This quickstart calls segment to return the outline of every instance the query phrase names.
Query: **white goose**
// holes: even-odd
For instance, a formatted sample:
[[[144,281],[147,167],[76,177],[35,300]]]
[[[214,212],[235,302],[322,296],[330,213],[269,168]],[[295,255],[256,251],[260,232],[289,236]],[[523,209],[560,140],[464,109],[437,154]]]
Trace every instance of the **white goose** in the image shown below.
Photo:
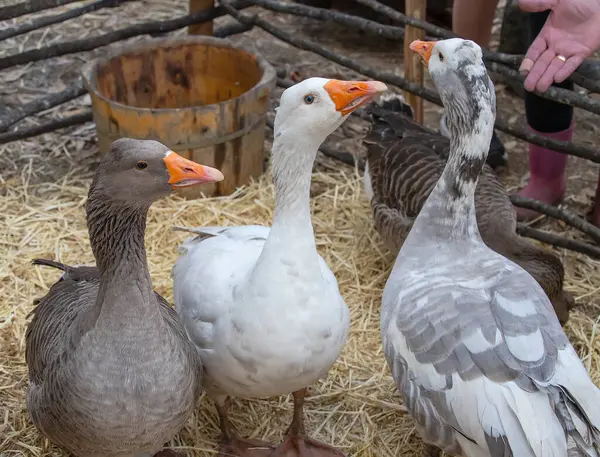
[[[428,446],[427,455],[439,455],[439,448],[456,455],[471,457],[554,457],[599,456],[600,394],[564,333],[549,300],[537,282],[521,267],[485,246],[478,232],[474,203],[474,193],[479,175],[486,160],[495,118],[495,92],[483,63],[481,49],[473,42],[459,38],[434,42],[413,42],[410,47],[422,57],[439,91],[450,122],[451,150],[444,172],[424,205],[400,251],[384,291],[380,327],[385,355],[395,380],[416,423],[417,430]]]
[[[184,243],[181,254],[173,269],[175,306],[190,337],[197,347],[205,369],[205,389],[216,402],[224,441],[220,449],[222,455],[257,455],[257,446],[272,457],[342,455],[339,451],[305,436],[302,410],[306,387],[325,376],[339,355],[347,337],[349,326],[349,311],[339,292],[337,281],[321,256],[317,253],[310,213],[309,196],[312,168],[319,146],[354,110],[370,101],[387,87],[383,83],[310,78],[284,91],[276,114],[272,161],[276,205],[271,229],[263,226],[207,227],[192,230],[201,235]],[[284,441],[270,454],[272,448],[264,443],[241,439],[232,432],[227,419],[227,399],[231,396],[246,398],[274,396],[289,393],[294,395],[294,416]]]

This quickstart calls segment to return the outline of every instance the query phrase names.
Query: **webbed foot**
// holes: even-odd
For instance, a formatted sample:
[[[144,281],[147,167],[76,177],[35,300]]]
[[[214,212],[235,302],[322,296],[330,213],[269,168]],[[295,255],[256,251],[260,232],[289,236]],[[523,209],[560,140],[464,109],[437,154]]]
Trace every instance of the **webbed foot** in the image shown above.
[[[294,406],[293,419],[282,443],[277,446],[270,457],[344,457],[343,453],[333,447],[315,440],[307,436],[304,428],[303,415],[303,408],[306,389],[302,389],[293,393]]]
[[[228,412],[230,400],[227,396],[221,405],[218,401],[216,405],[220,421],[220,426],[222,434],[218,457],[269,457],[273,451],[274,446],[266,442],[242,438],[239,437],[229,422],[228,417]]]

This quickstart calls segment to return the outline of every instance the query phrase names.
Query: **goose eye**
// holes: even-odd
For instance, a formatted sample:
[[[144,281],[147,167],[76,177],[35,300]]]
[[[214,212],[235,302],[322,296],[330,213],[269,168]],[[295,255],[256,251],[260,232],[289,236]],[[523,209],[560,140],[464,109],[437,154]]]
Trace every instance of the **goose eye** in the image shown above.
[[[444,62],[442,61],[444,61],[444,56],[440,51],[439,56],[440,61]]]
[[[136,163],[136,168],[140,170],[147,168],[147,163],[143,161],[140,161]]]
[[[314,101],[314,96],[309,94],[304,97],[304,102],[307,104],[312,104]]]

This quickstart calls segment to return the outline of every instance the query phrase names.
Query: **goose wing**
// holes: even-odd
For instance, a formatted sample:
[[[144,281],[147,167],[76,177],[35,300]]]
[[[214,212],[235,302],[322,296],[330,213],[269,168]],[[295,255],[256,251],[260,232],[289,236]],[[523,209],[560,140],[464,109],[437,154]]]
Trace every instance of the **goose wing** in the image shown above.
[[[205,227],[188,230],[199,235],[186,241],[181,245],[181,254],[172,270],[174,285],[174,294],[175,308],[181,319],[190,338],[200,351],[210,351],[213,347],[213,328],[218,319],[228,313],[234,301],[234,296],[238,285],[243,283],[257,262],[270,230],[268,227],[254,225],[252,226],[217,227]],[[337,280],[324,260],[319,255],[321,271],[326,282],[339,293]]]
[[[213,349],[213,328],[218,319],[227,313],[234,302],[235,289],[247,276],[256,262],[269,233],[269,227],[255,225],[253,226],[213,227],[185,229],[198,235],[183,242],[180,254],[172,270],[175,308],[191,340],[200,351]]]
[[[74,326],[77,317],[95,305],[100,281],[100,273],[97,267],[83,265],[71,266],[50,260],[42,259],[34,259],[33,264],[53,267],[62,270],[63,274],[44,297],[34,301],[35,307],[29,315],[33,317],[27,328],[26,335],[26,359],[29,370],[30,380],[35,386],[43,383],[47,367],[59,359],[67,351],[74,346],[83,334],[83,328],[79,333]],[[155,296],[160,305],[163,317],[174,333],[183,341],[188,341],[183,327],[173,307],[159,294],[155,292]],[[202,369],[195,353],[189,357],[198,363],[198,370]],[[186,343],[188,352],[193,352],[193,347]]]
[[[78,338],[77,333],[72,331],[72,327],[78,315],[95,304],[99,283],[99,270],[94,266],[71,266],[44,259],[35,259],[33,264],[51,266],[63,271],[61,278],[53,285],[45,296],[33,302],[36,306],[30,314],[32,318],[26,330],[26,359],[29,370],[30,382],[35,385],[39,385],[43,383],[47,366],[56,360],[75,343],[71,338]]]
[[[481,245],[480,251],[469,255],[469,265],[465,265],[464,255],[447,254],[440,264],[444,269],[426,264],[421,268],[401,269],[391,277],[384,294],[381,327],[385,354],[395,380],[424,437],[432,443],[451,451],[471,456],[565,457],[568,449],[577,449],[573,455],[596,455],[593,448],[599,444],[600,413],[597,407],[600,395],[567,339],[541,287],[521,268]],[[421,251],[420,258],[442,257],[439,247],[431,247],[430,257]]]

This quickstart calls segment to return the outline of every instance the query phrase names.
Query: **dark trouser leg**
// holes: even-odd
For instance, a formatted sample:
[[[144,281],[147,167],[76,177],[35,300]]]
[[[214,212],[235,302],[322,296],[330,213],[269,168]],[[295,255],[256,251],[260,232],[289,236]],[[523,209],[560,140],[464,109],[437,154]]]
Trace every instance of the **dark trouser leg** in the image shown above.
[[[529,184],[518,194],[524,197],[531,198],[550,204],[556,204],[562,199],[565,189],[565,171],[567,156],[547,148],[531,144],[529,148],[529,163],[530,175]],[[573,108],[571,106],[551,101],[530,92],[525,92],[525,104],[526,116],[529,128],[535,132],[556,140],[565,141],[570,141],[572,137]],[[530,43],[533,41],[545,23],[549,12],[530,13]],[[520,220],[530,220],[540,215],[534,211],[517,208],[517,215]],[[573,90],[573,84],[570,82],[566,81],[552,86]]]

